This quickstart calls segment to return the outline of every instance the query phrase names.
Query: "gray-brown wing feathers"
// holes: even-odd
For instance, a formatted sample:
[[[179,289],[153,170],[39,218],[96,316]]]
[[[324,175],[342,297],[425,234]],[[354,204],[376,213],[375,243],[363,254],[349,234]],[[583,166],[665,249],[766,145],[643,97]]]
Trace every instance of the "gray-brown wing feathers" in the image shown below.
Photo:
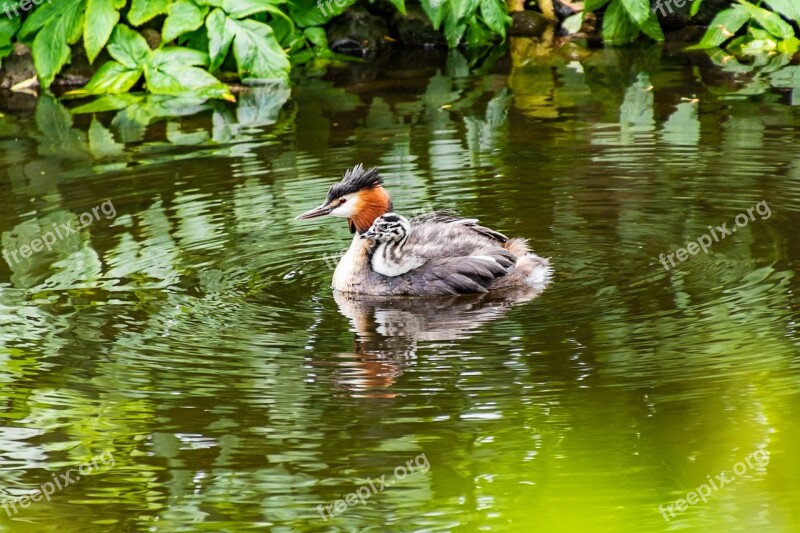
[[[410,220],[412,226],[428,223],[433,223],[454,224],[463,226],[481,235],[497,241],[501,244],[507,242],[510,238],[501,233],[478,224],[478,219],[465,218],[458,215],[453,210],[440,210],[425,214],[415,217]]]
[[[504,253],[496,256],[503,259],[503,263],[488,255],[484,258],[472,257],[457,257],[433,259],[417,269],[412,271],[416,277],[414,283],[416,291],[420,294],[429,294],[433,293],[446,294],[481,293],[488,292],[488,286],[497,279],[507,274],[509,269],[508,258]]]

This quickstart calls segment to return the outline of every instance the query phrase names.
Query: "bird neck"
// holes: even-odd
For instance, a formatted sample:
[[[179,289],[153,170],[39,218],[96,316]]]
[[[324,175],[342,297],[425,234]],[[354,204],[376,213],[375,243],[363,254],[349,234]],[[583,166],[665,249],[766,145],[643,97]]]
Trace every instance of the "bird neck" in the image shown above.
[[[351,232],[360,234],[368,230],[372,225],[375,219],[388,212],[392,211],[392,202],[389,193],[381,185],[363,190],[359,193],[357,205],[355,212],[348,220],[348,222]]]

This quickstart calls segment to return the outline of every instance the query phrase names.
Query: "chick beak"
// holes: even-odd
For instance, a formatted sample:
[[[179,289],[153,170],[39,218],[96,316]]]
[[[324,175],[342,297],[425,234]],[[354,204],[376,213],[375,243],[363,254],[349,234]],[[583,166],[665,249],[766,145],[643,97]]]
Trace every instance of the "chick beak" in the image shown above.
[[[360,239],[375,239],[373,238],[377,235],[374,232],[370,231],[366,231],[360,235]]]
[[[301,214],[296,217],[295,220],[301,220],[315,218],[327,215],[335,208],[327,203],[322,205]]]

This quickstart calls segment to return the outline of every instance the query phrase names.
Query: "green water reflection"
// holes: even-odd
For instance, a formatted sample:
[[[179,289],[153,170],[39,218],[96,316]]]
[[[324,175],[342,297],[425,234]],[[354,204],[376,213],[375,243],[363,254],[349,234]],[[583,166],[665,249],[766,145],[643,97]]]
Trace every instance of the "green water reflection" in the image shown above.
[[[113,468],[92,472],[44,500],[0,516],[2,531],[658,531],[675,530],[788,531],[800,528],[800,463],[794,454],[800,431],[798,316],[800,110],[794,66],[780,60],[762,65],[713,65],[701,58],[649,51],[597,51],[579,60],[526,56],[518,46],[507,59],[473,66],[455,51],[449,58],[394,57],[382,65],[351,64],[289,86],[267,85],[240,93],[236,104],[181,101],[141,96],[110,97],[93,103],[37,98],[32,113],[6,112],[0,117],[1,221],[3,250],[19,250],[55,224],[78,224],[81,214],[110,199],[115,212],[21,261],[0,264],[0,505],[105,452],[113,454]],[[451,207],[507,234],[529,237],[537,253],[553,258],[557,279],[537,300],[516,306],[476,299],[407,303],[335,298],[329,289],[332,259],[351,239],[341,221],[297,222],[292,217],[322,200],[329,184],[356,162],[381,166],[399,212]],[[667,272],[658,260],[764,200],[772,211]],[[422,454],[431,465],[325,522],[317,511]],[[667,521],[659,511],[723,471],[736,479]],[[732,475],[737,464],[760,449],[769,460]]]

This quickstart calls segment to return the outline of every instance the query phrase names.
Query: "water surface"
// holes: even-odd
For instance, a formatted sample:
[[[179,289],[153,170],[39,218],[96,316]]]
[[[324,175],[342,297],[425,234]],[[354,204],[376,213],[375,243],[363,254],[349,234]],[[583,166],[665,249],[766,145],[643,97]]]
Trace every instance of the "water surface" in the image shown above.
[[[0,515],[2,531],[669,531],[673,530],[788,531],[800,528],[800,464],[795,453],[800,431],[798,316],[800,111],[795,67],[779,59],[768,64],[715,66],[705,59],[655,50],[594,51],[579,60],[535,55],[520,44],[507,59],[471,64],[463,55],[392,57],[382,63],[338,66],[287,86],[267,85],[239,94],[237,104],[186,102],[147,97],[93,104],[38,97],[29,112],[6,112],[0,119],[0,224],[4,251],[18,250],[57,224],[79,225],[81,215],[108,201],[114,207],[45,250],[0,266],[0,500],[25,496],[95,456],[109,458],[45,500]],[[350,236],[342,220],[294,221],[293,216],[318,204],[343,171],[357,162],[381,167],[398,212],[451,208],[512,236],[527,236],[538,254],[552,258],[556,279],[537,299],[515,306],[473,299],[431,302],[372,302],[335,298],[329,287],[336,256],[349,245]],[[674,252],[762,202],[770,208],[709,248],[665,271],[658,256]],[[385,475],[393,484],[331,518],[323,508]],[[675,502],[723,472],[729,481],[680,513]]]

